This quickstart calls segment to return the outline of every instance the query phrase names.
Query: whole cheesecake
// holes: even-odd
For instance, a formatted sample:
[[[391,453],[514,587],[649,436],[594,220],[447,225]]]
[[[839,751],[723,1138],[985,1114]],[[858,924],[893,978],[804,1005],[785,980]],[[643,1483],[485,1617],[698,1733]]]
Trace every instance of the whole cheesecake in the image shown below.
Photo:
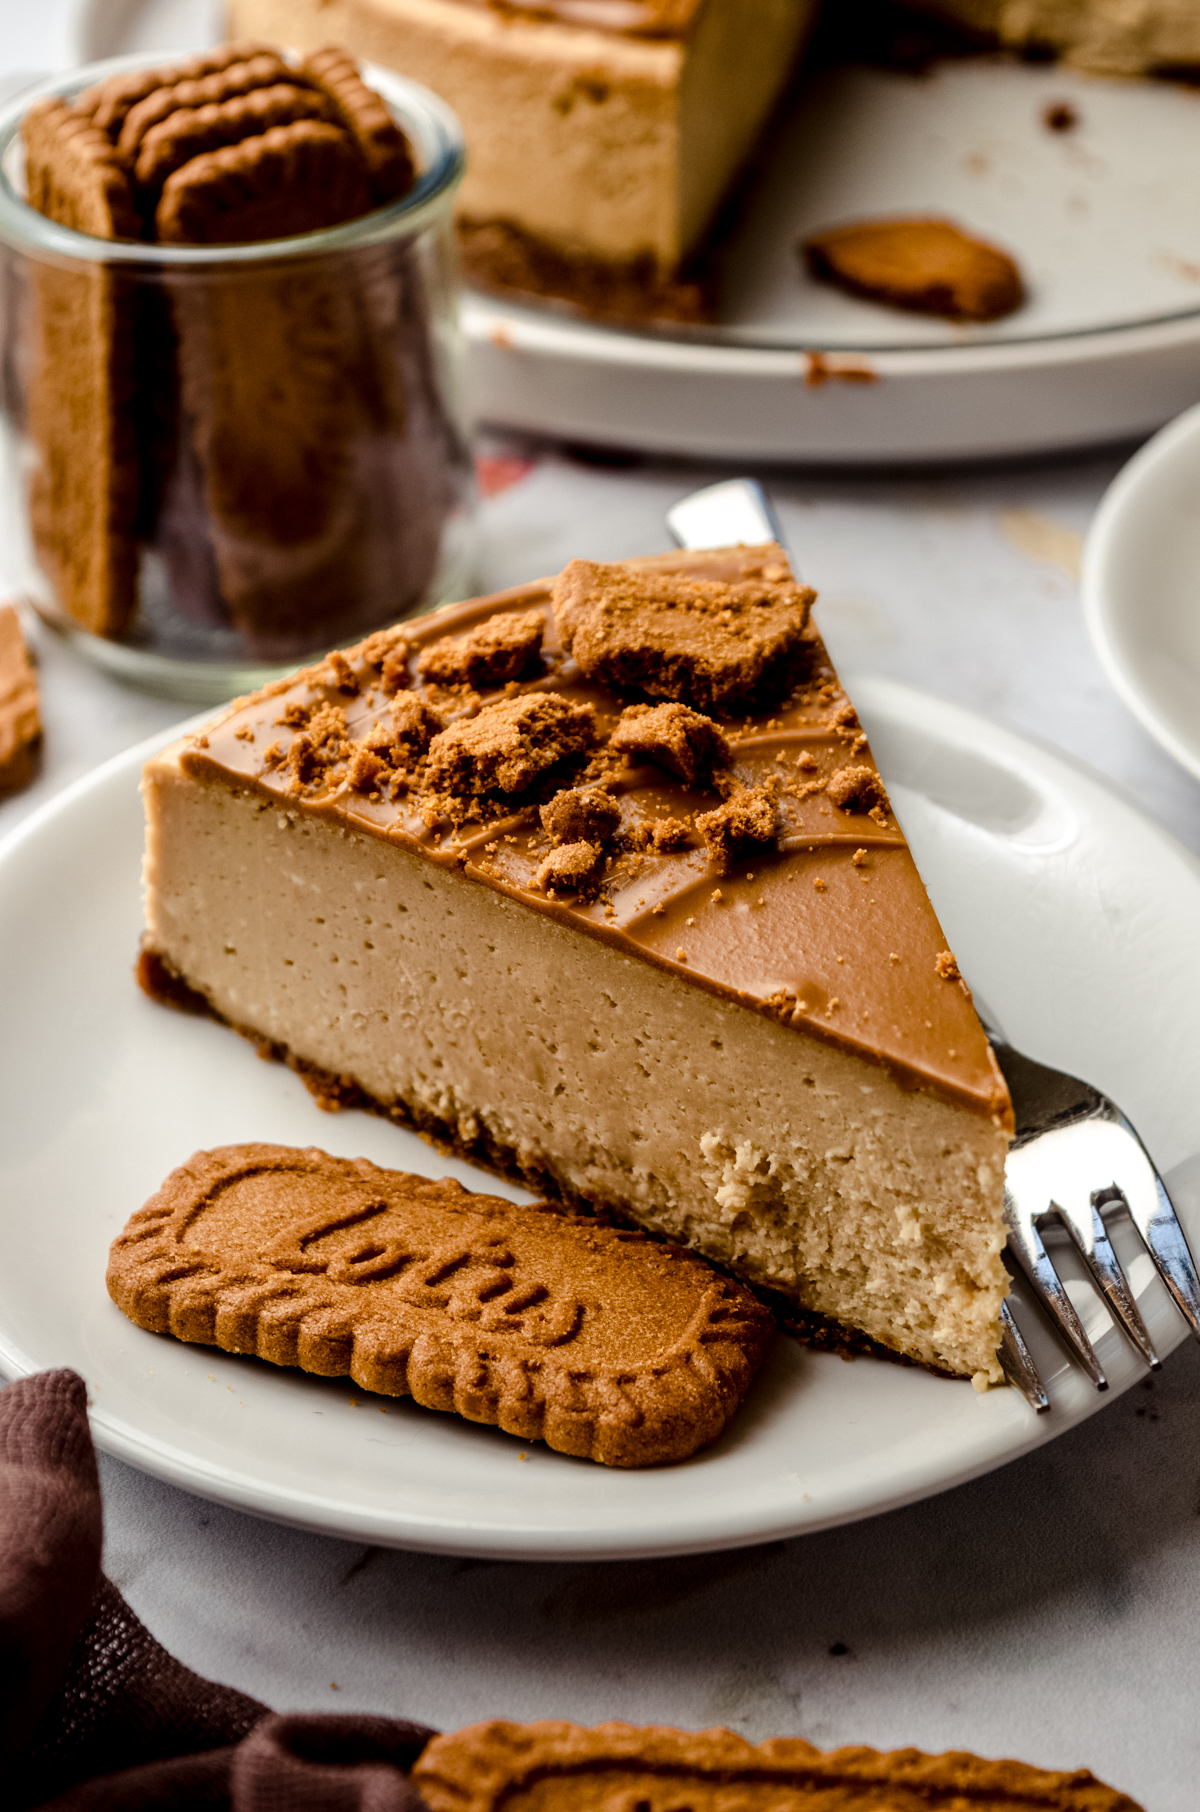
[[[1004,1161],[1012,1119],[1007,1091],[878,775],[868,744],[778,546],[601,565],[575,561],[559,578],[450,608],[379,635],[253,697],[148,762],[143,987],[160,999],[213,1013],[298,1070],[324,1107],[367,1106],[557,1199],[617,1211],[778,1295],[812,1336],[853,1334],[982,1387],[1000,1380]]]
[[[791,72],[815,10],[816,0],[541,0],[541,4],[493,5],[486,0],[231,0],[229,31],[308,49],[334,41],[425,84],[449,102],[463,122],[471,157],[459,197],[458,219],[467,275],[485,286],[564,296],[595,315],[700,319],[706,306],[703,289],[680,274],[750,152]]]
[[[820,7],[819,0],[228,0],[229,32],[311,49],[333,41],[429,86],[451,104],[463,122],[471,159],[459,197],[458,226],[467,277],[485,289],[561,299],[598,319],[700,321],[713,312],[711,269],[694,257],[753,150],[796,64]],[[1200,68],[1200,7],[1191,0],[896,0],[896,8],[938,17],[987,46],[1063,56],[1078,67],[1106,74],[1181,73]],[[866,0],[841,0],[843,41],[854,48],[854,10]]]

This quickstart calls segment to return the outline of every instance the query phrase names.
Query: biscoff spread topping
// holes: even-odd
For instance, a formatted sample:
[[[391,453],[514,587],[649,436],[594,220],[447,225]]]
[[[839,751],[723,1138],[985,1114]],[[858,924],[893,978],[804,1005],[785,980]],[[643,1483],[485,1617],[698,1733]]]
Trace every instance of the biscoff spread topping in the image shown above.
[[[759,568],[761,576],[733,581],[699,579],[686,574],[575,560],[556,579],[551,598],[562,641],[588,677],[619,690],[632,691],[710,712],[745,713],[788,691],[797,675],[812,592],[797,586],[783,566]]]

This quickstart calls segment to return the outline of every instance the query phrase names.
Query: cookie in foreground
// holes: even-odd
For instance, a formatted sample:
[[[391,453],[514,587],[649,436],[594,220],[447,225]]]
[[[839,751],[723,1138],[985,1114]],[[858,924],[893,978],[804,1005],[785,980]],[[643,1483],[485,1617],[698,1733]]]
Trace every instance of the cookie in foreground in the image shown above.
[[[743,1398],[767,1348],[772,1319],[750,1292],[677,1247],[538,1204],[523,1206],[459,1186],[307,1149],[250,1143],[198,1153],[174,1171],[112,1245],[107,1280],[110,1295],[131,1321],[148,1330],[332,1377],[349,1376],[364,1388],[449,1412],[608,1466],[637,1467],[681,1460],[717,1439]]]
[[[524,1725],[495,1719],[432,1739],[418,1760],[411,1779],[432,1812],[558,1812],[683,1812],[839,1812],[1141,1812],[1131,1798],[1098,1782],[1089,1771],[1050,1772],[1013,1760],[988,1761],[962,1751],[930,1756],[912,1748],[886,1753],[855,1745],[824,1753],[800,1739],[781,1738],[754,1745],[725,1729],[690,1732],[612,1722],[591,1728],[549,1720]]]

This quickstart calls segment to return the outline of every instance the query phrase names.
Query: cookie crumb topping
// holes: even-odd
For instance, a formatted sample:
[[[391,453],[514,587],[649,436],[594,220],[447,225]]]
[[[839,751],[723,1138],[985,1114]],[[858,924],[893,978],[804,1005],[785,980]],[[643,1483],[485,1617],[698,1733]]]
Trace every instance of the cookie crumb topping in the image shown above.
[[[439,733],[431,742],[426,777],[429,789],[458,802],[493,793],[520,795],[540,774],[562,760],[588,752],[595,739],[594,713],[588,706],[575,706],[556,694],[534,692],[485,704],[476,716],[459,721]]]
[[[545,626],[543,612],[534,610],[522,613],[500,615],[486,621],[464,636],[443,638],[431,644],[418,658],[417,671],[422,678],[444,686],[468,685],[476,689],[497,686],[524,677],[540,654]]]
[[[414,694],[407,693],[394,699],[390,707],[389,715],[394,738],[414,758],[425,753],[433,739],[443,728],[442,720],[423,699]]]
[[[783,693],[793,681],[799,664],[812,592],[799,588],[789,576],[724,581],[692,578],[682,573],[575,560],[556,579],[552,595],[555,618],[564,644],[589,679],[706,711],[746,712]]]
[[[775,801],[765,787],[741,788],[714,810],[696,817],[696,827],[702,835],[710,857],[722,872],[728,872],[738,858],[773,843],[776,835],[777,814]]]
[[[714,767],[728,765],[732,759],[730,745],[718,726],[711,718],[677,702],[655,706],[634,705],[624,711],[610,740],[610,747],[625,754],[642,756],[673,773],[688,784],[702,784],[710,778]]]
[[[581,892],[593,888],[604,867],[604,852],[600,846],[584,839],[556,847],[541,863],[537,872],[537,885],[548,892],[563,891]]]
[[[621,810],[616,800],[599,788],[572,788],[562,790],[540,809],[540,820],[543,828],[557,845],[577,844],[584,841],[600,845],[608,844],[620,826]]]
[[[838,769],[828,780],[825,790],[832,801],[839,809],[866,811],[875,808],[887,808],[888,800],[881,781],[875,770],[863,764]]]

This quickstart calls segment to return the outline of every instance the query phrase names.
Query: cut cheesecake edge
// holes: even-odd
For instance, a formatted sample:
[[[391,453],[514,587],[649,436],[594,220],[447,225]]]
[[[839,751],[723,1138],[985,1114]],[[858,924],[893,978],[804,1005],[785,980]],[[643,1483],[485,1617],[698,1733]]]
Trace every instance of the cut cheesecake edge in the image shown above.
[[[343,700],[353,742],[386,706],[364,643],[340,662],[278,684],[147,763],[146,936],[139,974],[149,993],[213,1013],[298,1069],[323,1105],[368,1106],[540,1192],[613,1211],[693,1249],[791,1306],[799,1320],[843,1328],[930,1368],[995,1384],[1004,1271],[1003,1170],[1012,1113],[970,998],[940,955],[944,940],[898,829],[832,807],[818,787],[801,801],[810,826],[718,875],[701,849],[614,857],[609,897],[564,902],[538,888],[530,871],[545,842],[528,811],[504,820],[497,833],[422,825],[408,807],[355,794],[343,777],[307,793],[261,759],[269,741],[288,742],[285,714],[299,701]],[[724,724],[748,780],[787,738],[825,766],[844,757],[847,701],[811,628],[808,680],[782,710]],[[404,627],[412,674],[420,649],[492,617],[545,611],[550,665],[533,684],[583,696],[575,664],[557,652],[547,583],[444,610]],[[697,806],[698,793],[664,774],[633,767],[618,793],[625,813]],[[764,549],[669,557],[624,568],[725,575],[762,564]],[[797,997],[782,968],[802,946],[811,974]],[[863,1030],[871,1010],[896,1022]],[[871,763],[860,730],[854,760]]]
[[[684,0],[659,10],[637,2],[617,8],[494,7],[459,0],[231,0],[230,32],[310,50],[333,41],[431,88],[451,105],[465,126],[470,161],[455,207],[467,277],[483,289],[555,298],[600,318],[698,320],[712,314],[710,289],[685,268],[749,157],[791,73],[815,15],[815,0],[757,0],[751,27],[742,0]]]

